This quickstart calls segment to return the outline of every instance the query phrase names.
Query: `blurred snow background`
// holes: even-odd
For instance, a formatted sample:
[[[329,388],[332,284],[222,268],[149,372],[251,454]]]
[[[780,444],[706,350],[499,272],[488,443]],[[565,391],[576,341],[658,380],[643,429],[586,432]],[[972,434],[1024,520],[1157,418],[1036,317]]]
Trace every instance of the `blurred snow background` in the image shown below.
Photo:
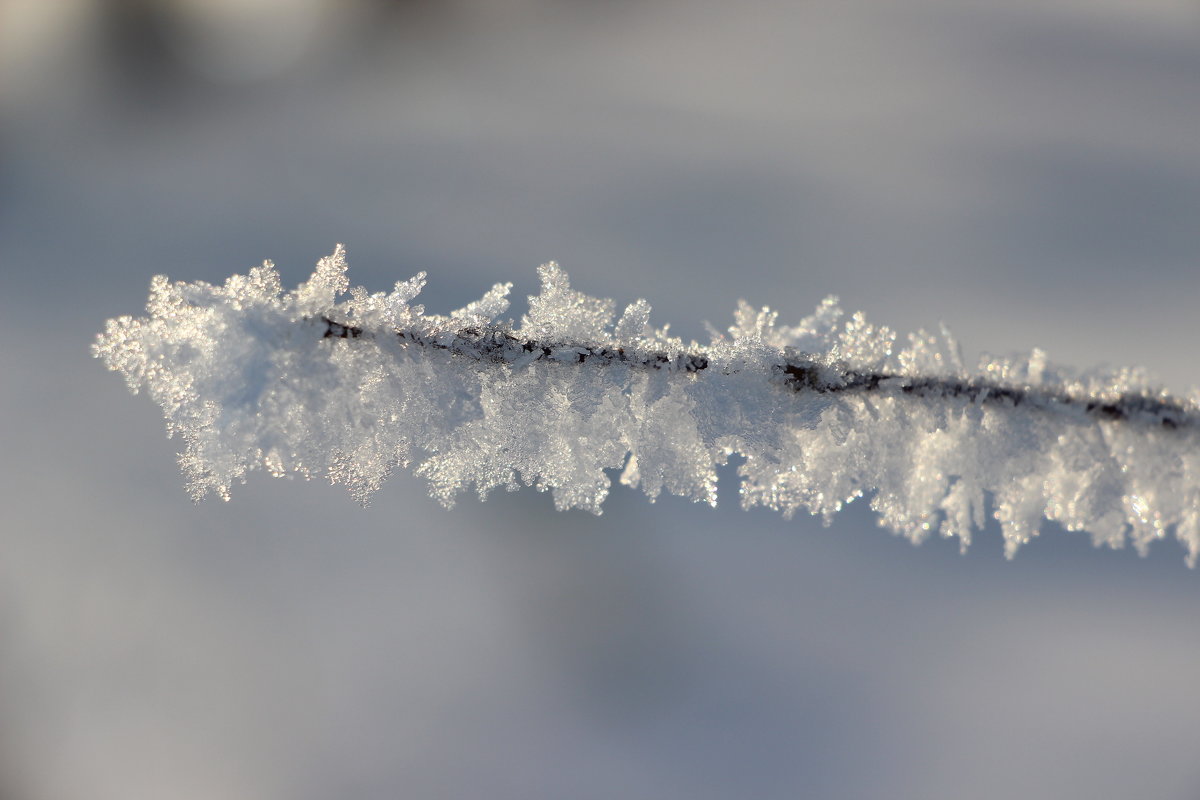
[[[737,509],[734,496],[715,511],[616,489],[602,517],[553,513],[549,497],[531,491],[440,511],[414,477],[397,474],[365,513],[340,489],[258,478],[227,503],[189,504],[156,410],[87,356],[105,318],[140,311],[151,274],[216,281],[271,257],[294,284],[338,241],[349,242],[352,281],[376,290],[428,268],[427,306],[444,312],[509,279],[518,298],[536,288],[535,264],[558,258],[581,290],[627,302],[642,295],[684,337],[727,322],[738,296],[801,317],[828,293],[902,331],[946,321],[973,355],[1041,347],[1062,363],[1144,364],[1179,392],[1200,384],[1194,349],[1200,300],[1200,7],[1192,0],[924,0],[833,2],[236,0],[0,0],[0,534],[0,798],[593,798],[1195,797],[1200,791],[1195,743],[1200,735],[1200,582],[1173,543],[1136,555],[1091,549],[1085,536],[1053,531],[1006,564],[995,529],[962,558],[948,541],[914,548],[875,529],[865,508],[843,513],[833,527]]]

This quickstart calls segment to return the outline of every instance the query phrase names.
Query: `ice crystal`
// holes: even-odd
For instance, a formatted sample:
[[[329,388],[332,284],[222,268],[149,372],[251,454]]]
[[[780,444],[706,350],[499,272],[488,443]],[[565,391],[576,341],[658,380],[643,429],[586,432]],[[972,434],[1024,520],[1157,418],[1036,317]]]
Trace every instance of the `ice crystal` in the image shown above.
[[[153,278],[146,317],[110,319],[93,352],[162,407],[169,431],[186,442],[180,460],[192,496],[229,495],[231,485],[259,467],[274,475],[323,476],[345,485],[364,502],[396,466],[414,466],[437,499],[449,506],[462,491],[531,486],[552,492],[556,507],[600,511],[616,468],[624,485],[641,488],[652,500],[664,491],[715,505],[718,466],[740,453],[741,505],[771,507],[789,516],[800,508],[828,520],[845,504],[867,496],[882,525],[917,542],[934,533],[958,539],[964,549],[989,512],[999,521],[1008,555],[1038,534],[1043,519],[1090,533],[1095,544],[1139,549],[1174,532],[1194,565],[1200,550],[1200,410],[1194,400],[1173,400],[1132,370],[1079,374],[1051,365],[1039,350],[1022,359],[985,359],[975,370],[967,369],[949,332],[912,334],[901,348],[894,333],[855,314],[846,319],[832,297],[793,327],[779,325],[776,312],[740,303],[733,326],[706,345],[684,342],[649,324],[650,305],[639,299],[617,316],[613,302],[578,293],[555,263],[539,268],[542,288],[518,326],[503,320],[510,284],[497,285],[480,300],[448,315],[429,314],[413,302],[426,281],[423,273],[382,294],[349,287],[341,245],[297,289],[285,292],[270,261],[218,286]]]

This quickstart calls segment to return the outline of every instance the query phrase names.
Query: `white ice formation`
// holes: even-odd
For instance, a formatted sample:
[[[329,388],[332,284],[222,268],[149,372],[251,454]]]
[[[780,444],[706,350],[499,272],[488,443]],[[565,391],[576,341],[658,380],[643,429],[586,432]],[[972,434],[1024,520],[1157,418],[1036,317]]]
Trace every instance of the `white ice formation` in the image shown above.
[[[1048,364],[1043,353],[966,368],[949,333],[910,335],[908,347],[896,347],[894,332],[842,313],[832,297],[792,328],[777,324],[775,312],[739,304],[734,325],[704,346],[682,341],[649,324],[650,305],[639,299],[617,316],[613,302],[575,292],[555,263],[539,268],[542,287],[518,325],[500,320],[510,285],[497,285],[478,301],[446,316],[429,314],[412,302],[426,281],[423,272],[386,294],[349,287],[341,245],[296,290],[284,291],[270,261],[218,286],[153,279],[146,317],[110,319],[92,351],[162,407],[169,430],[187,443],[180,462],[195,499],[213,492],[227,499],[232,484],[259,467],[274,475],[326,476],[366,500],[397,465],[410,466],[429,481],[431,494],[447,506],[468,487],[485,496],[496,487],[551,490],[557,508],[599,511],[612,483],[606,470],[621,469],[620,481],[655,498],[663,491],[715,505],[717,467],[739,453],[742,506],[766,505],[789,516],[800,508],[828,520],[845,504],[866,495],[882,525],[918,543],[932,533],[958,538],[964,549],[989,512],[999,521],[1009,556],[1038,533],[1043,519],[1090,533],[1095,544],[1118,548],[1130,539],[1140,552],[1173,531],[1194,565],[1200,545],[1200,405],[1153,390],[1135,370],[1078,375]]]

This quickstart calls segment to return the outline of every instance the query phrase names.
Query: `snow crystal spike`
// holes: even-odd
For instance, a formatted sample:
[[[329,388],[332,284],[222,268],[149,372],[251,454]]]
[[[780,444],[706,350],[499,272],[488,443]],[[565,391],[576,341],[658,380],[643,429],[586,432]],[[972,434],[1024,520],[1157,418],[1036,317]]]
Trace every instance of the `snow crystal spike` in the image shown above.
[[[541,268],[542,288],[519,325],[494,319],[507,309],[508,284],[496,284],[481,300],[445,317],[413,304],[425,275],[397,283],[391,295],[349,288],[344,250],[340,245],[299,288],[285,293],[270,262],[220,286],[153,279],[146,317],[111,319],[92,347],[94,354],[155,400],[187,446],[180,460],[192,495],[228,497],[232,483],[261,468],[273,475],[324,475],[366,500],[397,465],[413,465],[438,500],[450,506],[462,491],[531,486],[552,492],[557,507],[599,511],[611,487],[608,470],[623,468],[621,482],[656,498],[662,491],[714,504],[717,467],[739,453],[742,506],[765,505],[789,515],[800,508],[828,519],[846,503],[866,494],[884,526],[916,542],[936,531],[966,546],[989,510],[1000,524],[1008,556],[1037,535],[1044,520],[1091,533],[1094,543],[1140,550],[1173,532],[1193,565],[1200,554],[1200,407],[1151,388],[1129,371],[1079,375],[1048,363],[1043,352],[966,369],[952,335],[915,335],[899,350],[894,333],[855,314],[845,317],[830,297],[794,328],[777,325],[778,312],[739,304],[734,326],[703,347],[648,324],[649,304],[638,300],[616,321],[615,303],[578,293],[557,264]]]

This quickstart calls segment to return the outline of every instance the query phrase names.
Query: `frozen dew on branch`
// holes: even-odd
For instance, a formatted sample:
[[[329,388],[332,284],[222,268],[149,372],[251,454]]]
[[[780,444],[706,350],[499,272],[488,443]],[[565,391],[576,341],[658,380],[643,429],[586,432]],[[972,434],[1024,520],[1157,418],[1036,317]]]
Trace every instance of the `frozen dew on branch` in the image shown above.
[[[650,324],[650,305],[639,299],[618,314],[614,302],[580,294],[553,262],[539,268],[542,287],[517,325],[507,319],[509,283],[494,286],[481,299],[447,315],[428,314],[414,301],[426,281],[424,272],[382,294],[350,287],[341,245],[297,289],[285,292],[270,261],[218,286],[153,278],[146,317],[110,319],[92,352],[163,408],[168,430],[186,443],[180,459],[191,495],[229,497],[230,487],[258,468],[277,476],[328,477],[365,502],[397,465],[416,469],[439,501],[450,506],[461,492],[530,487],[550,491],[558,509],[582,508],[598,514],[611,486],[608,470],[654,499],[664,492],[715,505],[718,467],[740,454],[741,504],[817,514],[827,521],[848,502],[866,497],[882,525],[918,543],[932,534],[957,538],[964,550],[989,514],[998,520],[1010,556],[1049,519],[1116,549],[1130,540],[1142,554],[1152,541],[1174,534],[1193,565],[1200,553],[1200,410],[1195,399],[1172,399],[1134,370],[1077,373],[1049,364],[1042,352],[966,366],[949,332],[913,334],[900,346],[894,333],[856,314],[846,317],[832,297],[794,326],[780,325],[776,312],[741,303],[727,332],[714,331],[707,346],[681,340]]]

